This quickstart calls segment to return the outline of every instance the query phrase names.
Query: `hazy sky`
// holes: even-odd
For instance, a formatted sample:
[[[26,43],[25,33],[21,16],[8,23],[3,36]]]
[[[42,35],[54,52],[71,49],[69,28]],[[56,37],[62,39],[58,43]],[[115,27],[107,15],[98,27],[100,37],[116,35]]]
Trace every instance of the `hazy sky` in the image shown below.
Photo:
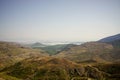
[[[92,41],[100,39],[104,37],[120,33],[120,0],[0,0],[0,40],[19,41],[39,41],[43,40],[48,41]]]

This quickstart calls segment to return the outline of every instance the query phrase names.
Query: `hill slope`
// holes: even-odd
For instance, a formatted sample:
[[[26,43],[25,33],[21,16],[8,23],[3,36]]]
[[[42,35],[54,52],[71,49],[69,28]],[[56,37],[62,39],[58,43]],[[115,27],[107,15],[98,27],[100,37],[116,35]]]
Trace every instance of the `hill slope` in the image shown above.
[[[120,34],[115,35],[111,36],[110,36],[102,39],[98,41],[103,42],[110,42],[118,40],[120,40]]]
[[[69,48],[60,52],[60,53],[54,56],[58,57],[62,57],[73,61],[79,62],[83,62],[86,63],[84,62],[91,63],[89,62],[94,63],[106,63],[115,61],[120,59],[120,57],[116,58],[115,54],[116,55],[118,55],[119,57],[120,53],[119,55],[120,50],[118,49],[119,50],[114,49],[112,45],[106,43],[94,42],[87,42],[89,43],[85,43],[81,45],[76,45],[72,46]]]
[[[116,48],[120,48],[120,34],[118,34],[116,35],[104,38],[98,41],[98,42],[102,42],[106,43],[111,44]]]
[[[12,65],[13,64],[21,60],[31,57],[35,56],[39,56],[44,57],[42,56],[47,56],[47,55],[44,51],[40,50],[31,49],[31,48],[24,47],[16,43],[10,42],[0,42],[0,69],[5,67],[6,66]]]
[[[97,79],[97,80],[101,80],[110,76],[110,74],[109,73],[105,73],[101,71],[94,67],[90,66],[83,66],[79,64],[77,64],[73,62],[62,58],[57,58],[49,57],[43,58],[36,57],[32,58],[26,59],[20,62],[19,62],[12,66],[4,69],[5,70],[2,70],[3,73],[4,71],[6,75],[18,78],[18,79],[29,80],[88,80],[88,79],[92,80]]]

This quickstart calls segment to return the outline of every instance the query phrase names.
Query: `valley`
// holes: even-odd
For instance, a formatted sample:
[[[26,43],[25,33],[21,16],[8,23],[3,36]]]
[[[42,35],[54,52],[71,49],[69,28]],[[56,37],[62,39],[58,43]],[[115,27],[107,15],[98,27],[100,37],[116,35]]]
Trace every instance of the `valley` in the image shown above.
[[[100,41],[86,42],[79,45],[73,44],[64,44],[50,45],[46,45],[38,42],[31,45],[27,45],[27,46],[17,43],[13,42],[8,42],[0,41],[0,80],[119,80],[120,78],[120,51],[119,44],[118,44],[120,39],[118,38],[113,38],[117,35],[113,36],[112,41],[106,42]]]

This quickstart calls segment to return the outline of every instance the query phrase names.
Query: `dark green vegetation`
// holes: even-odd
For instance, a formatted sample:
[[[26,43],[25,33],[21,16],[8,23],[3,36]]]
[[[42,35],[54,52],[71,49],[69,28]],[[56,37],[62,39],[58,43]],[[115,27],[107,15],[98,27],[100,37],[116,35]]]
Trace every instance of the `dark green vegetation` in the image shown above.
[[[40,49],[41,50],[42,49],[43,50],[51,56],[51,55],[55,55],[62,51],[63,50],[73,45],[74,44],[64,44],[50,45],[45,45],[41,43],[37,42],[36,43],[27,45],[25,45],[34,49]]]
[[[41,49],[45,50],[45,51],[51,55],[54,55],[58,53],[66,47],[66,44],[61,45],[63,44],[59,45],[56,45],[43,47]]]
[[[32,47],[35,49],[41,49],[45,51],[50,55],[54,55],[58,53],[64,49],[68,46],[72,44],[59,44],[57,45],[51,45],[43,47]]]
[[[36,43],[28,45],[29,46],[33,48],[45,47],[48,46],[41,43],[37,42]]]
[[[48,46],[40,47],[41,44],[39,43],[34,44],[34,49],[22,46],[16,43],[6,42],[0,42],[0,80],[119,80],[120,78],[120,48],[117,46],[119,42],[119,40],[118,40],[113,42],[115,42],[116,45],[113,44],[114,43],[108,42],[110,43],[104,42],[106,43],[100,42],[89,42],[79,45],[62,45]],[[48,54],[45,52],[49,52],[49,54]],[[39,49],[42,48],[43,50]],[[36,46],[37,44],[37,47],[35,47]],[[50,53],[50,57],[49,55]]]

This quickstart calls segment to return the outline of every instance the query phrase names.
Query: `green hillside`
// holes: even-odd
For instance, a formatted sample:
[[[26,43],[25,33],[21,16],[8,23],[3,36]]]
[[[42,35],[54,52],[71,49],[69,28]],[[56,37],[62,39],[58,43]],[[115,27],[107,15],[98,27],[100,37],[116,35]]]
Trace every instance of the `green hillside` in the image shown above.
[[[71,44],[59,44],[57,45],[51,45],[43,47],[32,47],[35,49],[41,49],[45,51],[50,55],[54,55],[58,53],[64,49],[65,48],[67,48],[65,47]]]

